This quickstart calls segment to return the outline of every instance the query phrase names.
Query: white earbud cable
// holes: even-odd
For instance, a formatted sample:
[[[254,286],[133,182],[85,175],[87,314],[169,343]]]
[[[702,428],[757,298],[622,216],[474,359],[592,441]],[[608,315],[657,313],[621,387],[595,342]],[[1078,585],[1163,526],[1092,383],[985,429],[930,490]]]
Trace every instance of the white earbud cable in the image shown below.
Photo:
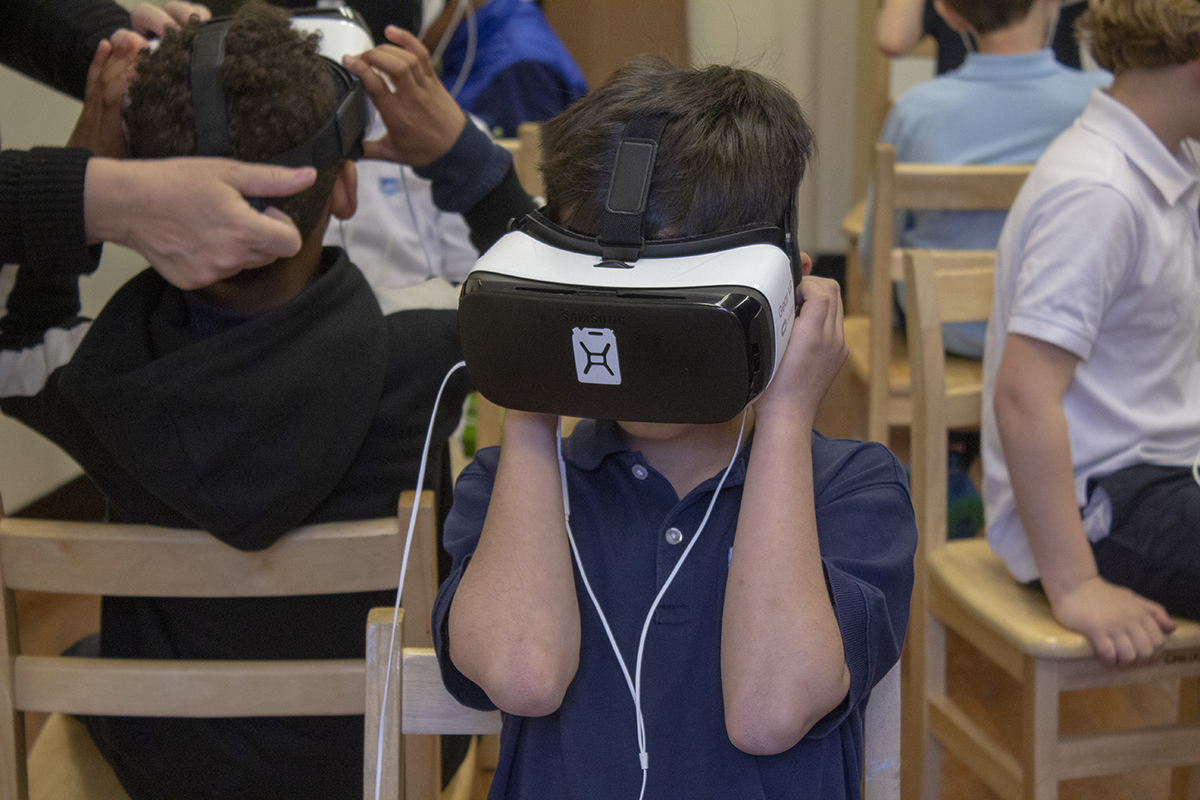
[[[644,797],[648,774],[648,752],[645,725],[641,703],[641,681],[643,657],[649,629],[655,611],[706,526],[717,499],[737,458],[745,431],[746,415],[744,411],[734,452],[716,487],[700,524],[652,603],[644,621],[639,641],[634,673],[632,678],[610,626],[586,575],[570,523],[570,510],[565,465],[562,455],[561,428],[557,435],[557,447],[566,530],[572,553],[586,591],[597,613],[619,665],[634,703],[640,766],[642,771],[642,782],[639,800]]]
[[[386,708],[396,647],[396,626],[406,574],[413,535],[420,506],[420,495],[424,487],[426,467],[437,411],[445,388],[450,378],[456,371],[465,366],[465,361],[460,361],[451,368],[444,377],[437,393],[423,446],[416,487],[416,496],[411,511],[402,558],[398,587],[396,593],[388,656],[377,736],[374,799],[380,800]],[[399,736],[402,731],[395,731]]]

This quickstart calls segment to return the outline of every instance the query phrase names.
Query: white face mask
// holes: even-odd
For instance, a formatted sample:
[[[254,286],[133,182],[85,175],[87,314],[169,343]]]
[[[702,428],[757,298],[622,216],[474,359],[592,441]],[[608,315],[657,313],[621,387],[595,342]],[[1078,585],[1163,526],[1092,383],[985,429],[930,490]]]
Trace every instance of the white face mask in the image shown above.
[[[423,38],[431,25],[442,13],[446,5],[445,0],[423,0],[422,7],[422,16],[421,29],[418,38]]]

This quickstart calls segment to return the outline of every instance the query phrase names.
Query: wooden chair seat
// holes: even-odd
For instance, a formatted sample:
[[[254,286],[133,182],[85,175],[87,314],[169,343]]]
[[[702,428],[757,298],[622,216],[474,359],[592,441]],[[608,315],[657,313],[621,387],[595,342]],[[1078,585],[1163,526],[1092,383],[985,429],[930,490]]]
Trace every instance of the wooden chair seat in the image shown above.
[[[1061,627],[1053,618],[1048,600],[1042,591],[1017,584],[984,538],[952,541],[930,554],[927,564],[931,590],[930,605],[932,612],[944,618],[962,614],[968,617],[953,627],[967,630],[980,628],[980,638],[987,636],[1001,637],[1013,650],[1042,659],[1083,659],[1094,661],[1094,654],[1085,637]],[[1165,650],[1169,653],[1195,652],[1200,659],[1200,623],[1180,619],[1178,627],[1167,639]]]
[[[951,428],[968,426],[979,414],[973,407],[982,389],[982,361],[947,355],[945,370],[948,394],[955,398],[964,398],[964,405],[952,400],[948,409],[948,421]],[[890,358],[888,366],[889,390],[887,421],[889,426],[907,426],[912,417],[911,378],[907,340],[902,332],[895,332],[890,341]],[[863,315],[844,319],[845,338],[849,352],[847,361],[857,377],[865,383],[870,378],[870,319]]]

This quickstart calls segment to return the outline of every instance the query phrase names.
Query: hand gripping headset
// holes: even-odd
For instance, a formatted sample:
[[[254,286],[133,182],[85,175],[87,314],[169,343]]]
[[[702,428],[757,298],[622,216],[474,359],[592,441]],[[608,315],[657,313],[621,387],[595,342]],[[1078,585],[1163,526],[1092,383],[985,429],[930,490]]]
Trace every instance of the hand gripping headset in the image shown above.
[[[360,80],[343,67],[337,59],[343,54],[356,54],[372,47],[373,43],[360,18],[347,7],[294,12],[291,22],[293,28],[308,33],[320,31],[322,37],[318,49],[333,78],[338,105],[330,119],[304,142],[270,159],[270,163],[291,167],[308,166],[320,167],[345,158],[356,159],[362,157],[362,141],[370,116],[365,90]],[[225,36],[231,20],[226,17],[210,21],[198,31],[193,41],[190,71],[190,81],[198,156],[231,156],[225,100],[220,70],[224,57]],[[260,209],[269,204],[270,199],[246,198]]]
[[[768,385],[783,354],[795,313],[795,285],[800,279],[800,260],[795,241],[796,209],[793,197],[781,226],[749,226],[704,236],[646,241],[643,217],[665,114],[649,114],[630,119],[618,148],[599,237],[586,237],[556,225],[532,211],[480,258],[461,289],[458,324],[467,368],[476,387],[488,400],[507,408],[571,416],[648,422],[711,423],[731,419]]]

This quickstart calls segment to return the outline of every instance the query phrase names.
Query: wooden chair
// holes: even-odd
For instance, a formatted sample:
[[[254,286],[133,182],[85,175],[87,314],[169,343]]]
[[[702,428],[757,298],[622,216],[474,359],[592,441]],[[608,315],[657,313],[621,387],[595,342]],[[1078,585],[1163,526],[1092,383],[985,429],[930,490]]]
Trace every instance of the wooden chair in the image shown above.
[[[1028,165],[952,165],[895,163],[894,148],[886,144],[876,144],[873,177],[871,274],[866,289],[867,313],[845,317],[845,336],[849,351],[848,366],[867,391],[868,439],[888,444],[888,426],[908,426],[912,418],[911,389],[908,353],[904,337],[893,335],[893,283],[903,280],[903,251],[892,248],[894,210],[1007,210],[1032,166]],[[947,382],[955,392],[964,392],[982,385],[981,364],[976,360],[950,357],[946,365]]]
[[[384,692],[393,626],[393,608],[381,608],[370,611],[367,628],[367,668],[366,731],[364,761],[364,800],[379,798],[421,800],[438,796],[436,787],[415,795],[408,773],[412,763],[411,755],[394,733],[399,729],[407,740],[410,734],[499,734],[502,725],[500,711],[480,712],[461,705],[445,690],[433,648],[405,647],[391,660],[392,670],[385,704]],[[866,711],[864,753],[864,800],[895,800],[899,799],[901,678],[899,663],[886,674],[873,691]],[[378,795],[375,790],[377,756],[382,756]],[[403,636],[404,610],[395,621],[398,635]],[[384,735],[380,749],[379,728],[382,719]],[[408,787],[408,795],[399,793],[401,784]]]
[[[913,381],[912,490],[920,539],[911,619],[905,651],[904,780],[905,798],[939,799],[943,747],[949,749],[1001,799],[1055,800],[1060,780],[1117,773],[1143,767],[1200,763],[1200,724],[1196,722],[1200,663],[1200,624],[1182,620],[1167,640],[1164,659],[1154,665],[1120,669],[1108,667],[1095,658],[1086,639],[1057,625],[1044,594],[1016,583],[983,538],[946,542],[947,427],[978,427],[981,413],[981,391],[958,391],[949,383],[941,333],[941,323],[987,319],[991,308],[993,263],[991,253],[915,250],[905,254],[908,335]],[[1183,678],[1179,724],[1110,732],[1062,735],[1059,730],[1059,692],[1077,689],[1131,684]],[[949,628],[1021,685],[1020,750],[1011,755],[946,694],[946,632]],[[1173,772],[1173,798],[1183,798],[1188,769]],[[1191,786],[1194,798],[1200,785]]]
[[[29,791],[22,711],[61,712],[66,714],[195,717],[363,714],[366,679],[365,660],[239,661],[138,660],[25,655],[20,652],[13,590],[94,595],[182,597],[234,597],[340,593],[396,589],[406,529],[415,493],[403,493],[398,517],[308,526],[292,532],[264,551],[243,553],[202,532],[145,526],[3,518],[0,523],[0,622],[3,626],[4,655],[0,672],[0,800],[25,800]],[[436,584],[436,549],[432,492],[422,494],[403,603],[428,621]],[[417,645],[431,642],[429,626],[413,626],[409,641]]]

